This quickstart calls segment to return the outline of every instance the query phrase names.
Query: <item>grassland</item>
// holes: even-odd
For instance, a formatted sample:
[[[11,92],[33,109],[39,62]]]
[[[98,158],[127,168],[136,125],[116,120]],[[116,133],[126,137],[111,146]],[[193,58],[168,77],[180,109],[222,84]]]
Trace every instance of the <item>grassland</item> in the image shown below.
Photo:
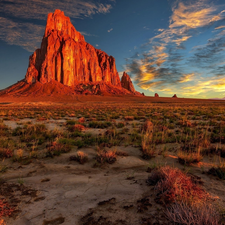
[[[224,224],[225,220],[225,101],[216,101],[160,98],[84,97],[86,96],[64,101],[23,101],[16,99],[11,100],[2,99],[0,106],[0,224],[87,224],[197,224]]]

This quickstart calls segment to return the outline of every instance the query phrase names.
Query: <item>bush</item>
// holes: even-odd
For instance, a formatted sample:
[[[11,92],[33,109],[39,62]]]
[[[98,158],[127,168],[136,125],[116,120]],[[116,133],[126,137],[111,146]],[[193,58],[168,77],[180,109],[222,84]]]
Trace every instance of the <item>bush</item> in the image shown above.
[[[223,166],[219,166],[217,167],[213,167],[209,169],[208,174],[209,174],[219,177],[221,179],[225,180],[225,167]]]
[[[178,159],[179,163],[183,164],[184,165],[190,165],[192,163],[197,163],[201,161],[203,157],[202,157],[200,153],[194,153],[196,152],[188,153],[180,151],[179,153],[178,151]]]
[[[169,221],[173,222],[174,224],[191,225],[218,225],[220,217],[216,210],[209,204],[199,204],[189,205],[183,202],[174,202],[166,211],[166,217],[167,217]]]
[[[76,161],[80,163],[81,164],[83,164],[87,162],[88,160],[88,155],[86,153],[79,151],[78,151],[76,156],[70,156],[70,160],[72,161]]]
[[[0,148],[0,158],[9,158],[13,156],[13,150],[6,148]]]
[[[16,208],[11,207],[6,200],[7,199],[2,198],[4,199],[0,199],[0,220],[2,216],[3,217],[6,217],[11,215],[15,209]],[[0,221],[1,223],[1,219]]]
[[[52,145],[49,146],[47,150],[46,157],[50,157],[57,156],[61,155],[61,153],[69,153],[67,152],[71,151],[71,146],[66,144],[66,145],[59,143],[53,142]]]
[[[99,122],[93,121],[89,123],[89,127],[94,128],[107,128],[111,126],[113,124],[110,122]]]
[[[117,156],[115,151],[108,151],[102,150],[104,151],[101,151],[97,154],[96,159],[97,163],[102,164],[106,163],[113,164],[116,160],[116,158]]]
[[[152,172],[147,181],[148,185],[156,185],[155,188],[158,198],[162,201],[166,203],[169,203],[177,201],[192,202],[197,202],[201,200],[205,200],[208,199],[208,194],[200,187],[194,183],[193,183],[192,179],[185,174],[180,170],[177,168],[172,168],[168,166],[164,166],[166,167],[160,167],[160,168],[153,171]]]

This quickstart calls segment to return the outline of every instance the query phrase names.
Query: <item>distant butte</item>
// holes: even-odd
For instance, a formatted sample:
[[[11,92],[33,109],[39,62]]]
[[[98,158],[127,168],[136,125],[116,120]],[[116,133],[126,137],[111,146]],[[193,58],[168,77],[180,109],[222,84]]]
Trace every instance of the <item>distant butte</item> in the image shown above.
[[[40,48],[36,50],[29,58],[29,65],[24,79],[4,90],[0,92],[0,96],[8,95],[17,96],[26,96],[59,95],[70,95],[79,94],[102,95],[134,95],[141,96],[143,95],[136,91],[128,74],[124,73],[120,82],[119,75],[116,68],[115,59],[111,56],[109,56],[103,51],[96,49],[91,45],[85,41],[84,36],[79,33],[72,24],[69,17],[66,17],[63,12],[57,9],[54,13],[49,13],[48,16],[45,31]]]

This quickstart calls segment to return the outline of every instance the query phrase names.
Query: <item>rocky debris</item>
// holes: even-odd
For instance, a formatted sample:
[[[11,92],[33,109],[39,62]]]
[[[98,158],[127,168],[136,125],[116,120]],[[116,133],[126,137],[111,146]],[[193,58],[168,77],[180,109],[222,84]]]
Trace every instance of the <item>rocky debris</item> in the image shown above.
[[[155,93],[154,97],[159,97],[158,93]]]
[[[132,82],[129,75],[125,72],[124,72],[122,77],[121,80],[121,86],[129,91],[133,93],[135,93],[135,90]]]
[[[177,98],[177,95],[175,94],[171,97],[173,98]]]

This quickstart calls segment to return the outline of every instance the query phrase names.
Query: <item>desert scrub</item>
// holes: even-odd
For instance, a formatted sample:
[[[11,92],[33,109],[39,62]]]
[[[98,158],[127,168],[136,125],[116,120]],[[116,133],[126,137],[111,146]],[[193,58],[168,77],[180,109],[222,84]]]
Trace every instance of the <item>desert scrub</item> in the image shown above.
[[[116,156],[116,151],[112,151],[110,150],[108,151],[104,150],[100,150],[95,158],[96,160],[95,166],[100,165],[102,165],[106,163],[112,164],[116,161],[117,155]]]
[[[225,180],[225,163],[220,163],[220,165],[214,166],[213,167],[209,169],[208,174],[210,174],[216,176],[221,179]]]
[[[220,216],[219,214],[213,205],[201,203],[202,204],[194,204],[190,205],[184,202],[176,202],[172,204],[167,208],[165,213],[168,220],[174,224],[191,225],[217,225],[222,224],[218,221],[220,221]]]
[[[79,151],[78,150],[77,155],[73,156],[75,155],[69,157],[70,161],[76,161],[80,163],[81,164],[83,164],[87,162],[88,160],[88,155],[85,153],[81,151]]]
[[[178,154],[177,153],[179,163],[183,164],[184,165],[189,165],[193,163],[197,163],[201,161],[203,157],[202,156],[200,152],[187,152],[179,151]]]
[[[0,148],[0,158],[11,158],[13,155],[13,150],[12,149],[4,148]]]
[[[155,185],[156,194],[159,201],[165,203],[172,203],[176,201],[182,201],[189,204],[205,201],[209,199],[209,195],[208,194],[205,190],[193,182],[191,178],[177,168],[173,168],[168,166],[164,166],[152,171],[151,175],[149,176],[147,180],[147,184],[151,185]]]
[[[125,125],[125,123],[123,122],[118,122],[117,124],[116,122],[116,127],[119,128],[123,128]]]
[[[72,148],[71,146],[67,144],[63,144],[55,142],[51,143],[47,148],[46,157],[50,157],[57,156],[61,155],[62,153],[66,153],[70,152]]]
[[[86,129],[83,125],[79,124],[74,124],[76,125],[72,125],[68,127],[68,129],[70,132],[81,131],[85,130]]]
[[[51,137],[49,132],[47,130],[46,126],[43,124],[36,124],[34,125],[26,125],[23,127],[16,127],[18,128],[14,129],[13,134],[15,136],[19,136],[21,141],[24,142],[30,142],[36,140],[38,140],[38,144],[40,144],[45,143],[43,142]]]
[[[89,122],[89,127],[92,128],[107,128],[113,125],[112,124],[112,123],[107,121],[103,122],[91,121],[93,122]]]
[[[0,122],[0,136],[7,136],[9,133],[9,129],[1,120]]]
[[[155,152],[155,145],[152,141],[153,134],[152,131],[147,131],[146,133],[142,135],[141,141],[141,145],[142,157],[143,159],[147,159],[147,160],[152,158],[153,156],[154,158]]]

